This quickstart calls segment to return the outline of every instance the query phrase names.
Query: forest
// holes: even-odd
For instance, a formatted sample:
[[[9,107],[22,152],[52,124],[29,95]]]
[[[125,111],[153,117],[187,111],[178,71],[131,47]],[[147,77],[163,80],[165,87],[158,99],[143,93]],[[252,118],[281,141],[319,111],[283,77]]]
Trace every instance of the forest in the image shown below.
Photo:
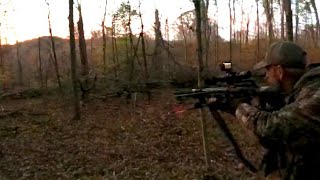
[[[292,41],[302,46],[308,54],[308,64],[320,63],[320,24],[316,0],[183,0],[190,5],[190,10],[183,12],[172,20],[162,18],[165,13],[155,9],[153,13],[152,31],[146,30],[141,7],[145,1],[124,0],[112,13],[108,7],[112,0],[101,0],[104,13],[99,24],[100,28],[85,33],[86,25],[83,12],[86,8],[81,1],[69,0],[68,7],[68,38],[58,37],[55,33],[51,11],[53,0],[42,0],[47,8],[47,23],[48,35],[22,41],[16,38],[15,43],[8,43],[3,32],[7,31],[4,20],[12,10],[8,5],[12,0],[1,4],[0,36],[0,179],[206,179],[214,177],[218,179],[264,179],[263,174],[250,172],[237,157],[232,146],[206,109],[200,111],[192,110],[174,114],[171,110],[185,108],[174,96],[174,90],[181,87],[192,89],[204,87],[205,80],[220,75],[219,63],[230,62],[237,71],[251,70],[255,64],[263,60],[268,46],[275,41],[283,40]],[[258,168],[264,151],[253,134],[249,132],[228,113],[220,112],[240,146],[244,155]],[[221,11],[228,12],[228,27],[222,28],[223,19]],[[219,8],[223,4],[227,9]]]

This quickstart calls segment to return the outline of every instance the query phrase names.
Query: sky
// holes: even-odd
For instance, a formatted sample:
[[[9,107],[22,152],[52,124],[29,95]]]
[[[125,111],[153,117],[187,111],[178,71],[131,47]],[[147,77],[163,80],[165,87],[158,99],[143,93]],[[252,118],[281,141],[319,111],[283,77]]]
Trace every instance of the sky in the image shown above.
[[[2,43],[6,43],[13,44],[17,41],[23,41],[39,37],[40,36],[48,36],[49,34],[47,17],[50,8],[50,15],[52,30],[54,36],[59,36],[63,38],[67,38],[69,34],[68,23],[68,0],[47,0],[49,8],[44,0],[0,0],[0,30],[2,39]],[[145,25],[145,29],[149,34],[153,35],[154,12],[158,8],[163,28],[167,17],[168,19],[170,27],[175,24],[179,15],[184,12],[193,9],[193,3],[189,0],[141,0],[141,8],[143,20]],[[86,37],[89,38],[92,30],[100,30],[104,12],[105,0],[79,0],[82,5],[82,9],[84,24],[84,29]],[[224,0],[224,1],[218,1],[219,5],[219,16],[220,36],[228,39],[229,33],[229,22],[228,1]],[[106,20],[107,26],[111,26],[111,16],[117,9],[122,1],[123,0],[108,0],[107,5],[107,13]],[[245,11],[252,14],[255,18],[255,0],[243,0],[245,2]],[[140,22],[138,20],[134,25],[134,33],[138,33],[139,31]],[[138,9],[138,4],[139,0],[130,0],[132,7]],[[74,8],[75,22],[76,23],[78,19],[76,8]],[[170,33],[170,39],[174,39],[174,33]],[[214,8],[209,10],[210,11],[215,12]],[[78,0],[74,0],[76,4]],[[213,1],[210,2],[212,6]]]
[[[68,21],[69,10],[68,4],[68,0],[47,0],[50,6],[49,9],[44,0],[0,0],[0,2],[6,1],[5,7],[0,5],[0,12],[8,11],[0,20],[1,22],[1,36],[6,39],[4,43],[7,41],[10,44],[15,43],[17,41],[22,41],[41,36],[49,36],[48,25],[48,21],[47,17],[50,8],[50,16],[53,35],[65,38],[69,36]],[[141,0],[141,9],[145,25],[145,29],[151,33],[154,20],[154,14],[155,8],[159,9],[160,16],[164,23],[165,18],[169,18],[169,22],[174,20],[179,14],[181,12],[192,9],[192,4],[185,0]],[[81,0],[84,25],[86,37],[90,37],[92,30],[100,30],[104,12],[105,0]],[[107,26],[111,26],[111,16],[118,8],[121,2],[120,0],[108,0],[106,21]],[[130,0],[131,6],[138,8],[138,0]],[[78,12],[74,8],[75,24],[78,19]],[[140,26],[137,20],[136,26]],[[136,34],[139,29],[135,28]]]

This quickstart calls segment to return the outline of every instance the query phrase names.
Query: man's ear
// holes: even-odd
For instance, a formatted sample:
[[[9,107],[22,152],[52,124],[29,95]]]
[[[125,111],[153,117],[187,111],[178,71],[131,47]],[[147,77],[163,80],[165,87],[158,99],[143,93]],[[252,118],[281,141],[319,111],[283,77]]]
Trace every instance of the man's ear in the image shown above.
[[[279,78],[279,80],[283,80],[285,72],[283,67],[280,65],[278,65],[277,68],[277,74]]]

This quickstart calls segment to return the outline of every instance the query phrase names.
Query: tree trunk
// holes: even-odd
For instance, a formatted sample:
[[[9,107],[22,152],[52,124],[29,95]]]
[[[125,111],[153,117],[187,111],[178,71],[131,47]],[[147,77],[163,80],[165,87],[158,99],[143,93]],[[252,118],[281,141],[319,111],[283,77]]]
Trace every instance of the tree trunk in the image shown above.
[[[89,60],[92,64],[93,62],[93,51],[94,47],[93,44],[94,38],[95,37],[91,36],[90,41],[90,60]]]
[[[316,41],[315,46],[318,47],[319,45],[319,40],[320,26],[319,17],[316,5],[315,0],[310,0],[312,6],[314,10],[316,19],[316,36],[315,43]]]
[[[87,48],[86,43],[83,26],[83,21],[82,14],[81,5],[78,1],[78,5],[79,19],[77,25],[78,23],[79,42],[80,57],[81,67],[81,76],[83,76],[79,79],[81,94],[81,99],[84,100],[88,95],[90,91],[94,86],[95,81],[94,79],[91,87],[89,87],[89,68],[87,52]]]
[[[293,41],[293,29],[292,16],[291,1],[292,0],[284,0],[285,4],[286,18],[286,26],[287,36],[287,40],[292,41]]]
[[[257,62],[260,58],[260,28],[259,13],[259,0],[256,0],[256,4],[257,12],[256,10],[257,18],[257,22],[256,26],[257,30],[257,52],[256,57],[257,55],[256,60],[256,64]]]
[[[233,33],[232,28],[232,15],[231,4],[231,0],[229,0],[229,4],[228,2],[229,8],[229,18],[230,22],[229,26],[230,30],[229,35],[230,40],[229,45],[229,61],[232,62],[232,31]]]
[[[273,15],[272,0],[264,0],[265,12],[267,21],[268,31],[268,36],[269,44],[272,43],[274,34],[273,31],[273,25],[272,18],[273,20]]]
[[[115,55],[116,65],[117,63],[116,67],[119,73],[120,69],[119,56],[117,42],[116,34],[116,30],[114,27],[113,31],[114,35],[114,45]],[[115,28],[115,25],[114,26]],[[119,77],[119,74],[118,75]]]
[[[39,36],[38,41],[38,51],[39,65],[39,75],[40,87],[43,87],[43,80],[42,69],[42,65],[41,50],[41,39]]]
[[[16,51],[17,55],[17,59],[18,71],[18,84],[19,86],[23,86],[24,83],[23,78],[23,72],[22,65],[20,57],[20,45],[18,41],[16,41],[16,45],[17,49]]]
[[[233,35],[233,39],[236,40],[236,28],[235,24],[236,20],[235,9],[235,0],[233,0],[232,6],[233,10],[232,24],[233,28],[233,33],[232,31]]]
[[[129,79],[130,83],[132,81],[135,69],[134,59],[133,54],[133,35],[131,27],[131,7],[130,5],[129,12],[129,20],[128,24],[129,36],[130,49],[129,50],[129,58],[130,68]]]
[[[162,38],[161,29],[161,24],[159,18],[159,13],[157,8],[155,11],[155,29],[154,27],[155,33],[155,45],[153,53],[152,64],[152,68],[153,70],[157,70],[161,72],[162,72],[162,63],[160,61],[159,55],[161,51],[160,47],[161,45],[161,36]],[[185,44],[185,50],[186,48],[186,42]],[[161,67],[160,69],[158,68]],[[186,56],[185,57],[186,59]]]
[[[298,38],[299,24],[299,15],[300,11],[299,6],[299,0],[296,0],[295,6],[296,8],[296,14],[295,19],[296,17],[295,21],[296,19],[295,35],[295,42],[298,42]]]
[[[243,27],[244,19],[243,14],[244,16],[243,4],[243,0],[242,0],[241,5],[241,18],[240,29],[239,33],[240,31],[239,37],[240,35],[239,40],[240,38],[239,45],[239,52],[240,50],[239,54],[240,52],[239,57],[239,63],[243,62],[242,61],[242,47],[243,39],[242,41],[243,35],[242,36],[243,32]]]
[[[79,18],[78,24],[79,42],[80,57],[81,63],[81,74],[85,79],[89,78],[87,77],[89,73],[89,69],[87,53],[86,41],[85,39],[83,25],[83,20],[82,15],[81,6],[82,5],[78,4]],[[87,85],[86,82],[85,85]]]
[[[71,73],[73,86],[74,98],[74,104],[75,112],[74,119],[75,119],[79,120],[81,116],[80,115],[80,107],[79,94],[77,86],[77,71],[76,66],[77,68],[76,56],[75,37],[74,33],[74,29],[73,10],[73,0],[69,0],[69,23],[70,41],[70,50],[71,68]]]
[[[281,27],[281,31],[280,29],[281,33],[281,39],[283,40],[285,39],[284,32],[284,10],[285,8],[283,0],[278,0],[278,2],[280,9],[281,13],[280,11],[281,15],[280,13],[281,19],[280,25]]]
[[[59,70],[57,58],[56,52],[54,39],[53,38],[51,25],[50,14],[49,4],[46,0],[46,2],[48,6],[49,11],[48,12],[48,19],[49,29],[51,44],[51,46],[53,53],[54,66],[57,80],[59,88],[61,88],[62,87],[61,82],[61,80]]]
[[[208,69],[209,53],[210,43],[210,39],[211,31],[208,19],[208,12],[209,4],[209,0],[203,1],[205,0],[201,0],[201,9],[202,13],[203,27],[203,34],[204,48],[205,60],[205,64],[204,68],[207,69]]]
[[[217,65],[219,60],[219,9],[218,5],[217,0],[213,1],[215,2],[216,10],[215,15],[216,13],[216,25],[214,26],[215,28],[214,32],[215,38],[215,45],[214,49],[215,65]]]
[[[198,50],[197,48],[198,54],[198,64],[199,68],[198,75],[198,87],[201,88],[202,88],[203,84],[203,64],[203,56],[202,39],[202,35],[201,31],[203,26],[202,27],[201,20],[201,9],[200,0],[194,0],[194,2],[196,13],[196,24],[197,42]]]
[[[193,0],[195,8],[196,14],[196,25],[197,43],[198,49],[197,47],[198,61],[198,87],[200,90],[203,86],[203,63],[202,40],[201,33],[202,29],[201,20],[201,7],[200,0]],[[202,132],[203,142],[204,152],[206,163],[207,170],[211,169],[210,168],[210,164],[209,159],[210,159],[207,152],[208,152],[208,143],[207,145],[208,140],[208,136],[207,131],[206,122],[203,110],[203,108],[200,108],[201,123],[202,127]]]
[[[210,48],[211,34],[212,30],[210,26],[210,24],[208,24],[207,27],[207,37],[205,39],[205,45],[206,49],[205,50],[205,68],[208,69],[209,67],[209,62]]]
[[[248,45],[249,39],[249,32],[250,18],[249,13],[247,16],[246,30],[245,43],[247,45]]]
[[[4,72],[4,67],[3,56],[2,41],[1,28],[0,30],[0,74],[2,74],[3,76]],[[0,26],[1,27],[1,23]]]
[[[105,7],[104,15],[102,23],[102,27],[103,43],[103,58],[102,56],[103,62],[103,71],[104,75],[106,72],[106,40],[105,25],[106,10],[107,6],[107,0],[106,0]]]
[[[112,48],[112,57],[114,68],[114,74],[116,81],[118,78],[118,65],[116,59],[116,47],[115,34],[115,30],[114,17],[112,20],[112,30],[111,34]]]
[[[147,82],[149,78],[148,71],[147,59],[146,54],[146,50],[144,36],[144,27],[142,19],[142,15],[140,9],[140,4],[141,6],[140,0],[139,1],[139,12],[140,10],[139,14],[141,25],[141,34],[140,32],[142,51],[143,58],[144,70],[144,76],[145,82]]]
[[[170,48],[169,29],[168,19],[166,19],[165,24],[165,31],[166,39],[168,43],[166,47],[167,57],[168,60],[169,60],[171,56],[170,53]],[[171,65],[173,66],[170,72],[170,78],[174,78],[175,66],[177,65],[174,63]],[[167,62],[168,67],[170,67],[170,61],[168,61]]]
[[[59,88],[60,88],[62,87],[61,82],[60,74],[58,65],[56,52],[55,48],[55,44],[51,33],[50,32],[51,39],[52,49],[54,57],[54,66],[57,80]]]
[[[102,21],[102,26],[101,24],[102,32],[103,48],[103,52],[102,59],[103,61],[102,60],[103,64],[103,72],[105,75],[106,71],[106,41],[105,26],[104,21]]]
[[[181,27],[182,37],[183,35],[184,49],[184,61],[187,62],[188,53],[186,52],[188,52],[187,47],[187,39],[185,33],[184,27],[184,23],[181,15],[180,17]],[[157,23],[157,18],[156,21]],[[156,44],[157,46],[157,43]]]
[[[126,63],[127,68],[126,66],[127,69],[126,72],[128,73],[127,76],[129,77],[127,77],[130,82],[132,79],[131,72],[132,70],[130,65],[131,61],[129,52],[128,39],[128,35],[126,35],[125,40],[125,48],[127,63],[126,61],[127,65]]]
[[[215,62],[217,66],[219,59],[219,51],[220,53],[219,48],[220,48],[219,43],[220,42],[219,35],[219,24],[217,24],[215,33],[216,37],[215,50],[215,57],[216,61]]]
[[[47,63],[45,63],[47,61],[44,61],[45,64],[44,65],[44,69],[45,67],[44,72],[44,84],[47,89],[48,85],[48,81],[49,67],[49,63],[52,63],[51,58],[50,60],[51,57],[51,53],[47,59],[48,59]],[[53,67],[53,64],[52,65]]]

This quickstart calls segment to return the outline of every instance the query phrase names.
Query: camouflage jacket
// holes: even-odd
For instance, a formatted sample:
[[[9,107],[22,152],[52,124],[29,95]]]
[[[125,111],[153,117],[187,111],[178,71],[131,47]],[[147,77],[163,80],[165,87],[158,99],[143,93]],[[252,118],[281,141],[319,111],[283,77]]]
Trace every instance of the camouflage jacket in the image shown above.
[[[269,167],[266,173],[270,173],[276,169],[286,173],[280,177],[286,179],[320,179],[320,67],[317,67],[306,72],[295,85],[293,91],[287,98],[288,100],[285,106],[278,111],[268,112],[260,110],[255,107],[245,103],[240,105],[239,106],[236,111],[236,117],[244,122],[246,126],[254,132],[258,137],[262,145],[269,150],[270,153],[264,157],[274,159],[268,161],[274,163],[267,165]]]

